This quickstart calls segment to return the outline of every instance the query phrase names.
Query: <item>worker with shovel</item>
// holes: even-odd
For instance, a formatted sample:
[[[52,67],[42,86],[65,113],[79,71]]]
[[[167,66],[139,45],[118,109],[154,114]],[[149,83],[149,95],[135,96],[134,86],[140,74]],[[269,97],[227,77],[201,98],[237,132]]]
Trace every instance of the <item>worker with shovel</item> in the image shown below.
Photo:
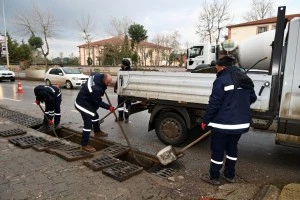
[[[217,77],[213,84],[212,92],[209,99],[209,103],[202,121],[201,127],[204,131],[208,125],[212,130],[211,141],[211,158],[209,174],[202,174],[202,180],[214,185],[220,185],[220,171],[223,165],[224,155],[226,151],[226,158],[224,170],[222,177],[228,182],[235,182],[235,166],[237,159],[237,154],[238,152],[237,145],[241,135],[249,130],[251,118],[251,114],[250,105],[255,102],[257,98],[254,89],[254,85],[251,79],[232,65],[234,58],[228,56],[224,56],[218,60],[215,67],[217,71]]]
[[[82,136],[81,140],[82,150],[90,152],[94,152],[97,150],[93,146],[89,145],[89,139],[90,133],[93,127],[95,137],[106,137],[108,134],[102,131],[100,128],[99,116],[97,112],[98,108],[101,107],[108,110],[112,112],[116,109],[103,101],[102,100],[102,96],[104,95],[108,85],[110,85],[112,81],[112,77],[108,74],[92,73],[88,80],[81,88],[76,99],[75,103],[75,107],[81,114],[82,118],[84,122],[84,126],[82,132]]]
[[[34,88],[34,93],[36,97],[36,99],[35,103],[40,106],[40,103],[43,102],[45,103],[45,111],[40,107],[44,113],[44,118],[42,127],[39,128],[42,130],[48,130],[49,125],[53,125],[53,117],[54,119],[54,128],[57,129],[60,127],[61,113],[60,107],[61,105],[62,97],[61,90],[55,86],[49,85],[39,85]]]

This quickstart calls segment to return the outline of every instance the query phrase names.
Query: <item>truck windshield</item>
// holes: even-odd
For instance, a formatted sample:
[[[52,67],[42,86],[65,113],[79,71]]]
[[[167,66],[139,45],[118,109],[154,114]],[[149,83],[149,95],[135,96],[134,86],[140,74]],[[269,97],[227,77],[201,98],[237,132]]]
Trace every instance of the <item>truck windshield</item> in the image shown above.
[[[61,69],[63,70],[65,74],[81,74],[80,70],[79,70],[76,68],[69,68],[65,67]]]
[[[195,57],[203,55],[203,48],[205,47],[201,46],[194,46],[190,48],[189,51],[189,55],[188,53],[189,58],[195,58]]]

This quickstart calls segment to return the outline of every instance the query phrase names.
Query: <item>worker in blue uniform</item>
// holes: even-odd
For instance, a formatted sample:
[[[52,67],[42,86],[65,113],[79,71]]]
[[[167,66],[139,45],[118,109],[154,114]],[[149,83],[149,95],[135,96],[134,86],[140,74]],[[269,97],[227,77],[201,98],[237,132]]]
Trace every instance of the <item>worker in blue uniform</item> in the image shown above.
[[[202,180],[214,185],[220,185],[220,171],[223,165],[223,160],[226,152],[226,157],[224,169],[222,176],[227,182],[235,182],[235,165],[237,160],[238,152],[237,144],[242,134],[248,132],[251,120],[251,112],[250,105],[255,102],[257,98],[255,94],[253,81],[236,67],[231,65],[235,59],[229,56],[224,56],[218,60],[215,67],[217,71],[217,77],[213,84],[212,92],[210,96],[207,108],[200,127],[204,130],[208,127],[212,130],[211,141],[211,158],[209,174],[203,174]]]
[[[49,125],[53,125],[53,124],[56,129],[60,127],[61,115],[61,110],[60,108],[62,100],[62,96],[61,91],[58,87],[50,85],[39,85],[34,88],[34,93],[36,97],[35,103],[39,106],[41,102],[45,103],[45,110],[43,124],[41,128],[40,127],[41,130],[49,127],[47,126]],[[54,118],[54,122],[53,123],[53,118]]]
[[[114,111],[114,107],[102,101],[102,96],[104,95],[108,85],[110,85],[112,81],[112,77],[108,74],[92,73],[85,84],[81,88],[77,96],[75,103],[75,107],[80,113],[84,122],[84,126],[82,132],[81,145],[83,150],[90,152],[94,152],[97,150],[93,146],[89,145],[89,139],[90,133],[93,127],[94,135],[97,137],[106,137],[108,134],[104,132],[100,129],[99,115],[98,115],[97,111],[99,107],[109,110],[112,112]]]
[[[118,95],[118,113],[119,115],[116,121],[124,121],[125,118],[125,123],[128,123],[129,121],[130,109],[131,105],[131,101],[125,98],[127,97],[125,96]],[[131,64],[129,60],[127,59],[123,59],[121,62],[121,67],[120,71],[131,71]],[[117,93],[118,85],[118,81],[116,81],[114,88],[114,92]]]

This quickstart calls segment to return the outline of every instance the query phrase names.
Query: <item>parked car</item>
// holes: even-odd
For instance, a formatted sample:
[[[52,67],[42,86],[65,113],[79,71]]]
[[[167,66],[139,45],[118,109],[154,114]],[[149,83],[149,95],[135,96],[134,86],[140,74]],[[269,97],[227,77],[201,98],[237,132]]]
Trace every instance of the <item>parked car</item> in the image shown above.
[[[0,66],[0,81],[5,80],[9,80],[13,82],[14,80],[15,82],[15,74],[14,72],[9,70],[4,66]]]
[[[59,67],[55,68],[50,68],[46,73],[44,79],[46,85],[55,85],[64,86],[68,89],[72,89],[74,87],[79,87],[83,85],[88,79],[89,76],[83,74],[80,70],[76,68],[66,67]]]

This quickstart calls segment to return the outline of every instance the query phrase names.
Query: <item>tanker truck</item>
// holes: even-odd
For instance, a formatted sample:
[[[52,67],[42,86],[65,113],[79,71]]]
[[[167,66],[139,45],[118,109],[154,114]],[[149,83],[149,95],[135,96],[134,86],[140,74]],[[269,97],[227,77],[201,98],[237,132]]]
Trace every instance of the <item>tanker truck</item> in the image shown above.
[[[244,68],[245,72],[254,82],[257,101],[251,105],[252,115],[252,119],[251,126],[256,129],[271,130],[276,134],[276,144],[300,146],[300,53],[300,18],[293,18],[287,26],[285,18],[285,7],[279,7],[276,27],[276,31],[258,35],[246,41],[239,44],[237,51],[237,55],[240,67]],[[130,113],[133,114],[147,109],[150,115],[148,131],[155,129],[157,137],[164,143],[170,145],[177,146],[181,144],[188,138],[190,130],[199,125],[202,121],[216,75],[212,67],[208,69],[199,70],[199,73],[179,72],[127,71],[120,71],[118,74],[118,94],[122,95],[135,102],[132,106]]]

